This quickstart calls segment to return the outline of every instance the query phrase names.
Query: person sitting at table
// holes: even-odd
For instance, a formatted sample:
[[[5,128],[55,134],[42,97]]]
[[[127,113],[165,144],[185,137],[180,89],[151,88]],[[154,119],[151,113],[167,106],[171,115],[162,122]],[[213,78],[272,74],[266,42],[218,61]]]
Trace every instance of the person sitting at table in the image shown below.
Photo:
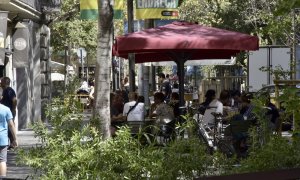
[[[240,108],[239,107],[241,103],[241,92],[238,90],[234,90],[231,95],[232,99],[233,102],[232,102],[231,106],[236,108]]]
[[[246,93],[241,96],[240,113],[243,117],[242,120],[250,120],[254,122],[256,121],[256,116],[254,112],[253,113],[254,105],[253,103],[252,105],[251,99],[253,99],[253,95],[249,93]]]
[[[143,121],[144,119],[144,103],[138,101],[138,97],[137,93],[133,92],[130,92],[128,96],[129,98],[129,102],[127,103],[125,103],[123,111],[123,118],[127,120],[125,121]]]
[[[150,112],[150,117],[153,118],[153,117],[157,118],[157,123],[160,124],[167,124],[174,120],[174,113],[172,107],[165,103],[164,101],[165,97],[163,93],[162,92],[158,92],[154,94],[154,103],[156,104],[156,108],[151,114]]]
[[[231,106],[231,102],[232,104],[231,100],[230,93],[228,90],[222,90],[220,94],[219,100],[223,105],[224,106]]]
[[[198,109],[200,114],[203,115],[204,115],[206,109],[209,105],[214,99],[215,95],[215,91],[211,89],[210,89],[206,91],[205,98],[204,102],[200,103],[199,109]]]
[[[121,95],[114,93],[110,93],[110,104],[111,124],[110,129],[112,136],[115,136],[115,133],[117,129],[121,126],[124,121],[123,118],[123,113],[122,115],[123,109],[123,101],[122,97],[119,96]]]
[[[110,103],[111,107],[110,105],[111,111],[111,122],[122,121],[123,121],[123,115],[122,115],[124,103],[123,105],[123,98],[119,96],[121,95],[115,93],[111,93],[110,95],[111,105]]]
[[[223,105],[216,97],[216,95],[215,90],[209,89],[206,94],[206,98],[210,100],[210,102],[206,109],[204,113],[203,122],[205,124],[211,124],[211,125],[215,123],[215,118],[212,114],[213,112],[223,114]]]
[[[179,104],[179,94],[176,92],[172,92],[171,94],[171,98],[169,103],[168,103],[173,109],[174,115],[176,118],[180,115]]]
[[[232,108],[232,100],[231,96],[230,91],[226,90],[222,90],[220,94],[219,100],[223,105],[223,119],[224,121],[222,122],[228,121],[236,112],[237,114],[237,108],[236,110],[233,106]]]
[[[145,99],[144,96],[140,95],[139,95],[137,99],[139,101],[137,102],[144,103],[145,103]]]
[[[230,121],[231,131],[231,132],[233,139],[235,149],[239,157],[241,153],[243,153],[247,151],[247,137],[249,136],[248,132],[249,128],[255,125],[257,120],[257,118],[254,112],[253,113],[254,105],[255,104],[252,104],[251,100],[253,97],[253,95],[248,93],[246,94],[241,95],[241,100],[239,110],[240,108],[239,114],[233,116]]]
[[[278,132],[279,128],[280,128],[279,125],[279,120],[280,114],[278,109],[271,101],[270,96],[267,92],[265,95],[266,99],[265,97],[265,102],[266,100],[265,105],[267,110],[266,114],[267,118],[269,121],[269,126],[272,131],[275,130]]]

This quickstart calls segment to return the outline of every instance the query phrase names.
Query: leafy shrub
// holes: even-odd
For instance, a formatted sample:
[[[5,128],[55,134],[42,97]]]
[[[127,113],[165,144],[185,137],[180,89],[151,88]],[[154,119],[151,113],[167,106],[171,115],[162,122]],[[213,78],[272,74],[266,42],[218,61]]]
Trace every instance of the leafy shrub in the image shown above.
[[[104,141],[99,132],[97,120],[92,119],[88,123],[83,121],[83,117],[79,110],[80,106],[77,100],[71,97],[66,95],[64,100],[57,99],[53,101],[47,113],[52,128],[48,128],[43,122],[37,123],[33,126],[36,136],[41,139],[42,144],[30,149],[24,149],[19,151],[19,161],[33,167],[37,173],[38,179],[60,179],[64,180],[81,179],[190,179],[214,175],[218,175],[279,169],[294,168],[300,166],[300,157],[298,156],[300,149],[299,141],[290,141],[269,132],[264,113],[257,107],[258,124],[262,127],[252,129],[251,139],[253,145],[247,158],[240,160],[240,166],[236,167],[232,166],[237,162],[235,158],[226,158],[223,154],[215,153],[212,155],[208,154],[205,146],[195,134],[194,122],[188,117],[186,123],[176,129],[180,133],[184,129],[189,129],[189,139],[176,138],[165,146],[156,146],[155,142],[146,145],[141,143],[140,139],[145,134],[139,134],[136,139],[130,134],[130,130],[126,127],[121,127],[117,132],[117,136]]]
[[[64,100],[55,100],[48,109],[47,113],[51,126],[50,130],[43,122],[37,123],[33,126],[35,133],[41,140],[42,144],[27,150],[20,150],[19,155],[20,161],[34,168],[39,176],[39,179],[106,179],[171,179],[179,177],[183,177],[186,179],[192,179],[193,177],[207,175],[207,167],[212,166],[212,157],[207,154],[203,145],[198,139],[176,140],[165,147],[157,146],[155,143],[146,145],[142,145],[139,139],[132,137],[127,127],[122,127],[117,132],[117,136],[114,138],[103,140],[95,124],[83,122],[83,118],[76,100],[66,96]],[[91,119],[91,123],[96,122]]]
[[[239,168],[235,169],[235,173],[254,172],[271,170],[275,170],[293,168],[300,167],[300,159],[299,155],[300,151],[299,144],[298,142],[292,143],[285,138],[278,136],[272,136],[269,142],[264,145],[264,147],[251,152],[249,157],[241,161],[241,165]]]

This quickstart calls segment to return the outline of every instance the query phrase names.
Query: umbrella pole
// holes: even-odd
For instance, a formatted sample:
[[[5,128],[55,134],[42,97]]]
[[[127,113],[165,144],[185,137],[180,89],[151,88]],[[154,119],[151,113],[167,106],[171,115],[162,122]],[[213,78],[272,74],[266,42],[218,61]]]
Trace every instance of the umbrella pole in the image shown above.
[[[179,84],[179,106],[181,107],[185,106],[184,95],[185,91],[184,93],[184,66],[185,60],[179,59],[178,59],[175,61],[177,65],[177,69]]]

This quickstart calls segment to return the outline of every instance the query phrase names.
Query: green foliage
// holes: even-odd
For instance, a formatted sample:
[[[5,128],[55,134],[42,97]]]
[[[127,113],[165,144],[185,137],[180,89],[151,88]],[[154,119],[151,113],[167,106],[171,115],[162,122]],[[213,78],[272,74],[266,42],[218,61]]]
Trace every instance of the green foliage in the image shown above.
[[[198,22],[199,24],[210,25],[213,23],[217,24],[219,21],[218,19],[214,18],[216,14],[217,10],[217,8],[216,3],[212,2],[209,2],[209,0],[202,1],[194,0],[191,0],[187,1],[183,1],[180,6],[179,9],[179,11],[180,19],[191,22]]]
[[[256,123],[253,127],[249,129],[250,138],[249,138],[251,146],[252,151],[254,151],[258,149],[263,148],[265,144],[269,142],[271,137],[272,133],[270,126],[270,120],[268,116],[266,115],[267,113],[266,104],[268,96],[262,96],[264,97],[260,97],[260,99],[253,99],[251,100],[254,105],[254,107],[253,111],[255,115],[257,123],[256,121]]]
[[[78,100],[66,93],[64,99],[55,99],[47,109],[47,115],[51,126],[50,128],[41,122],[35,124],[34,129],[35,135],[41,140],[42,144],[29,149],[20,149],[18,157],[20,162],[24,163],[35,169],[37,173],[38,179],[60,179],[65,180],[82,179],[190,179],[207,176],[281,169],[300,167],[300,157],[299,159],[300,143],[299,138],[289,139],[284,138],[274,135],[270,132],[264,110],[262,110],[266,99],[255,99],[253,103],[256,105],[254,111],[258,118],[259,128],[253,128],[250,137],[252,144],[248,158],[240,160],[240,166],[236,167],[232,166],[237,162],[235,158],[228,159],[221,153],[208,154],[205,145],[196,137],[195,125],[190,111],[185,117],[186,122],[182,127],[178,126],[178,133],[185,129],[189,129],[189,139],[183,139],[177,138],[169,143],[165,146],[156,146],[155,142],[146,145],[141,143],[141,138],[145,135],[141,132],[137,138],[131,136],[130,131],[127,127],[121,127],[116,137],[104,140],[98,130],[100,121],[93,119],[89,121],[83,119]],[[294,113],[299,120],[299,98],[296,89],[287,89],[280,98],[284,98],[284,103],[287,113]],[[75,81],[70,84],[68,92],[73,93],[79,81]]]
[[[34,125],[34,130],[37,137],[41,140],[42,144],[32,148],[20,150],[19,155],[20,162],[24,163],[35,169],[40,179],[64,179],[68,180],[77,179],[140,179],[148,178],[161,179],[172,179],[178,177],[183,177],[186,179],[191,179],[196,176],[203,176],[208,174],[207,167],[212,166],[213,157],[207,155],[202,143],[197,139],[176,140],[168,145],[163,147],[154,145],[157,143],[146,145],[141,144],[140,138],[136,138],[132,137],[127,127],[121,127],[116,137],[105,140],[101,137],[97,128],[98,124],[91,124],[83,120],[82,114],[80,112],[77,99],[75,99],[66,95],[65,99],[55,99],[49,107],[47,114],[51,127],[51,129],[41,122]]]
[[[202,176],[209,173],[209,167],[213,165],[212,156],[205,156],[206,152],[205,148],[198,139],[191,139],[187,140],[183,139],[182,140],[178,140],[172,143],[170,147],[166,148],[163,164],[162,172],[160,172],[161,176],[167,179],[176,179],[177,177],[181,177],[185,179],[191,179],[196,176],[197,177]]]
[[[237,0],[227,0],[215,1],[207,0],[203,1],[192,0],[188,1],[183,1],[179,9],[180,15],[180,19],[198,23],[236,31],[259,35],[261,45],[290,45],[291,40],[292,20],[290,13],[291,9],[299,6],[299,1],[291,0],[286,1],[284,0],[258,0],[260,1],[254,0],[245,1]]]
[[[249,157],[241,161],[241,165],[238,169],[234,169],[235,173],[254,172],[271,170],[275,170],[293,168],[300,167],[299,148],[299,143],[291,143],[285,138],[277,136],[273,136],[268,143],[263,146],[265,147],[255,150],[257,151],[252,151]]]
[[[93,21],[84,21],[80,20],[76,19],[78,20],[69,21],[65,21],[59,22],[54,24],[51,29],[52,34],[51,39],[51,45],[54,49],[55,53],[56,52],[63,50],[65,46],[69,45],[74,48],[83,47],[84,47],[90,52],[88,53],[92,53],[95,51],[97,44],[96,42],[97,38],[97,22]]]
[[[52,17],[54,19],[50,27],[51,29],[51,47],[53,47],[54,53],[56,53],[65,49],[65,46],[69,46],[72,48],[77,48],[82,47],[86,48],[90,57],[94,57],[96,53],[97,41],[97,29],[98,31],[97,21],[81,20],[80,17],[79,0],[66,0],[62,2],[61,12],[57,18]]]
[[[249,130],[250,136],[249,140],[251,145],[250,150],[249,156],[245,158],[240,161],[240,166],[229,170],[228,173],[239,173],[256,172],[263,171],[284,169],[295,168],[300,167],[300,160],[299,155],[300,151],[299,144],[300,146],[299,136],[295,136],[295,138],[283,137],[281,135],[273,134],[270,129],[268,116],[267,118],[266,114],[266,110],[263,108],[269,95],[258,98],[260,99],[254,99],[252,100],[255,105],[254,113],[257,117],[257,125]],[[293,88],[286,88],[283,93],[277,100],[283,101],[283,105],[285,109],[285,116],[289,116],[299,110],[298,109],[300,100],[296,93],[300,91]],[[298,113],[294,115],[299,119]],[[298,123],[297,119],[295,123]]]
[[[275,13],[277,15],[281,15],[288,14],[292,11],[290,10],[294,8],[299,8],[300,6],[300,1],[298,0],[279,0],[279,2],[277,6],[277,9]]]
[[[288,70],[284,70],[281,65],[279,65],[274,67],[269,67],[263,66],[260,68],[258,69],[261,70],[263,72],[269,72],[272,76],[273,74],[274,79],[277,80],[285,80],[289,79],[293,72],[293,71]]]
[[[279,101],[282,102],[282,105],[285,110],[286,115],[289,117],[293,117],[294,121],[295,120],[294,124],[294,128],[295,132],[298,132],[300,129],[300,113],[299,109],[300,105],[300,93],[299,89],[294,87],[284,89],[283,94],[279,97]]]

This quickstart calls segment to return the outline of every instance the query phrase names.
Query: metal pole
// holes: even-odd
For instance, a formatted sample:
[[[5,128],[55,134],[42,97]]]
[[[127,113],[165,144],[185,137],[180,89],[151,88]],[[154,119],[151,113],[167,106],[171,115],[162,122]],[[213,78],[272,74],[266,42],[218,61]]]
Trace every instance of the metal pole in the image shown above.
[[[184,93],[185,95],[184,86],[184,74],[185,76],[184,69],[184,65],[185,61],[184,60],[179,58],[180,59],[176,59],[177,69],[178,74],[179,86],[179,103],[180,107],[181,107],[185,106]]]
[[[151,65],[147,71],[148,71],[150,75],[149,74],[150,78],[149,76],[149,81],[152,87],[151,86],[151,91],[154,93],[156,90],[156,81],[155,76],[156,78],[155,65],[154,67],[151,63]],[[144,28],[146,29],[153,28],[154,26],[154,19],[145,19],[144,22]],[[149,89],[150,91],[150,88]]]
[[[116,90],[117,85],[116,80],[115,68],[114,63],[116,61],[116,57],[112,56],[111,62],[111,66],[112,80],[112,89],[114,93]],[[114,32],[114,24],[112,27],[112,35],[113,43],[115,39]]]
[[[112,57],[112,62],[111,60],[112,66],[111,67],[112,71],[111,69],[112,75],[112,89],[114,93],[116,90],[116,78],[115,69],[116,68],[115,65],[114,61],[115,63],[115,59],[116,58]]]
[[[134,92],[136,90],[135,83],[135,57],[133,53],[129,53],[131,54],[128,54],[129,66],[129,86],[130,92]],[[128,26],[128,33],[130,33],[134,32],[133,15],[133,1],[131,0],[127,0],[127,4]]]
[[[293,23],[292,27],[293,31],[293,37],[292,44],[293,42],[292,53],[293,51],[292,55],[291,70],[292,71],[291,75],[292,75],[291,79],[296,79],[296,10],[298,9],[294,8],[293,11],[293,19],[292,23]]]
[[[83,60],[82,53],[82,49],[80,49],[80,53],[81,65],[81,72],[82,74],[81,79],[85,78],[84,77],[84,69]]]
[[[86,56],[86,79],[88,83],[89,81],[88,82],[89,79],[89,70],[88,57],[88,53]]]
[[[65,86],[64,90],[66,91],[67,87],[67,76],[68,70],[67,72],[67,67],[68,63],[67,65],[68,55],[68,46],[65,46],[65,53],[64,62],[65,66],[64,71],[65,71],[64,76],[64,88]]]

